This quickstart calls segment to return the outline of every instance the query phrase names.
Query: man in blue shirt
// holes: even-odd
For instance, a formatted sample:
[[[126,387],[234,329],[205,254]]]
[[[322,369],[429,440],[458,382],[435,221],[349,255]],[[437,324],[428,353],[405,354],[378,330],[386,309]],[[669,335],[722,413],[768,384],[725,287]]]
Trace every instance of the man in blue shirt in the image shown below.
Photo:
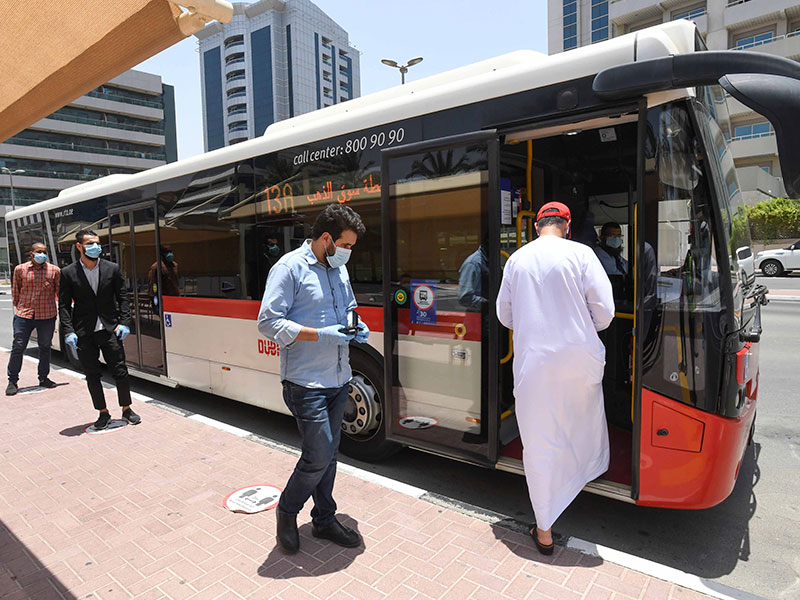
[[[302,442],[302,454],[281,496],[277,510],[277,538],[282,547],[293,554],[300,548],[296,521],[297,515],[309,497],[313,497],[312,535],[330,540],[345,547],[357,547],[362,541],[357,532],[340,524],[335,516],[336,504],[332,496],[343,413],[348,397],[348,385],[352,375],[349,363],[349,342],[354,339],[362,343],[367,341],[369,330],[362,322],[356,334],[344,332],[348,316],[357,306],[345,265],[357,240],[366,230],[358,214],[347,206],[335,204],[327,206],[317,218],[312,229],[312,237],[299,248],[283,256],[270,270],[258,318],[258,329],[266,338],[279,343],[284,402],[296,419]]]

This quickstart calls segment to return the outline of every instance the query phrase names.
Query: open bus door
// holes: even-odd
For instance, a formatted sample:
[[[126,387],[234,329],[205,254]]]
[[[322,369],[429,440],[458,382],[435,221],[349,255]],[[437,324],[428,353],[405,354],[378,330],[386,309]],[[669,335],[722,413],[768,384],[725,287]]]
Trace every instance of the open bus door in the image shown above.
[[[383,150],[381,169],[383,261],[385,387],[387,439],[478,464],[494,465],[497,456],[498,414],[498,327],[493,314],[499,281],[499,220],[498,141],[495,131],[466,134]]]
[[[130,333],[123,342],[127,364],[131,367],[144,372],[157,375],[166,374],[166,367],[163,324],[161,317],[161,268],[152,268],[160,263],[159,250],[160,245],[155,203],[143,203],[109,211],[108,241],[111,259],[119,264],[122,271],[125,289],[129,296],[131,319]]]

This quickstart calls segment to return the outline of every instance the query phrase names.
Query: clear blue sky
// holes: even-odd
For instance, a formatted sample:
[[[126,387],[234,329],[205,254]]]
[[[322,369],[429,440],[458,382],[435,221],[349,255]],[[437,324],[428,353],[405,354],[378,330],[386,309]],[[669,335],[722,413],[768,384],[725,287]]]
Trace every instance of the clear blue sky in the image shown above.
[[[531,49],[547,53],[547,12],[545,0],[405,0],[398,2],[387,0],[314,0],[316,4],[349,33],[351,43],[361,51],[361,88],[364,95],[399,84],[401,73],[380,63],[381,58],[391,58],[401,63],[415,56],[423,56],[425,61],[409,69],[408,80],[417,79],[519,49]],[[202,116],[200,92],[199,58],[195,37],[190,37],[139,65],[137,69],[161,75],[164,82],[175,87],[179,159],[183,159],[203,152]]]

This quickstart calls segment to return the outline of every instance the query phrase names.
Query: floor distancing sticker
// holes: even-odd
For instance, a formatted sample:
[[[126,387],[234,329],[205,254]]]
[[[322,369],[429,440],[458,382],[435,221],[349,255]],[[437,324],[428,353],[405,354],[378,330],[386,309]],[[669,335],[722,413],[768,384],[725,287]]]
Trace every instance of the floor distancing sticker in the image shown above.
[[[401,427],[408,429],[426,429],[438,425],[438,421],[434,418],[421,416],[410,416],[400,419],[398,422]]]
[[[223,501],[223,506],[231,511],[250,514],[256,513],[271,509],[277,506],[282,489],[275,486],[263,484],[244,487],[231,492]]]
[[[84,432],[90,435],[100,435],[117,431],[122,429],[128,425],[127,421],[121,419],[117,420],[110,420],[106,428],[99,430],[94,427],[94,424],[87,426]]]

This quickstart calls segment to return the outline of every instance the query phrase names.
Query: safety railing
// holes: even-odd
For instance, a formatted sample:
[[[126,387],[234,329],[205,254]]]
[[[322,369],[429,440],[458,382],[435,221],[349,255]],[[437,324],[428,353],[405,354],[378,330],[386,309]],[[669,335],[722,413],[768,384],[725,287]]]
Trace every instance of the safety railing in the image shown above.
[[[728,48],[732,50],[745,50],[756,47],[761,46],[785,39],[788,39],[800,36],[800,30],[797,30],[784,35],[774,36],[760,40],[755,40],[746,44],[736,45]]]
[[[100,99],[104,99],[129,104],[153,108],[163,110],[163,102],[148,101],[132,98],[122,95],[103,92],[97,92],[96,90],[92,90],[85,95],[87,96]]]
[[[146,133],[163,136],[164,132],[163,129],[152,128],[109,121],[105,121],[74,116],[56,113],[52,113],[44,118],[63,121],[124,130]]]
[[[162,161],[166,160],[165,154],[161,153],[140,152],[134,151],[111,149],[80,145],[76,144],[45,142],[38,140],[10,138],[4,143],[11,144],[45,148],[61,150],[94,153],[109,155]]]

